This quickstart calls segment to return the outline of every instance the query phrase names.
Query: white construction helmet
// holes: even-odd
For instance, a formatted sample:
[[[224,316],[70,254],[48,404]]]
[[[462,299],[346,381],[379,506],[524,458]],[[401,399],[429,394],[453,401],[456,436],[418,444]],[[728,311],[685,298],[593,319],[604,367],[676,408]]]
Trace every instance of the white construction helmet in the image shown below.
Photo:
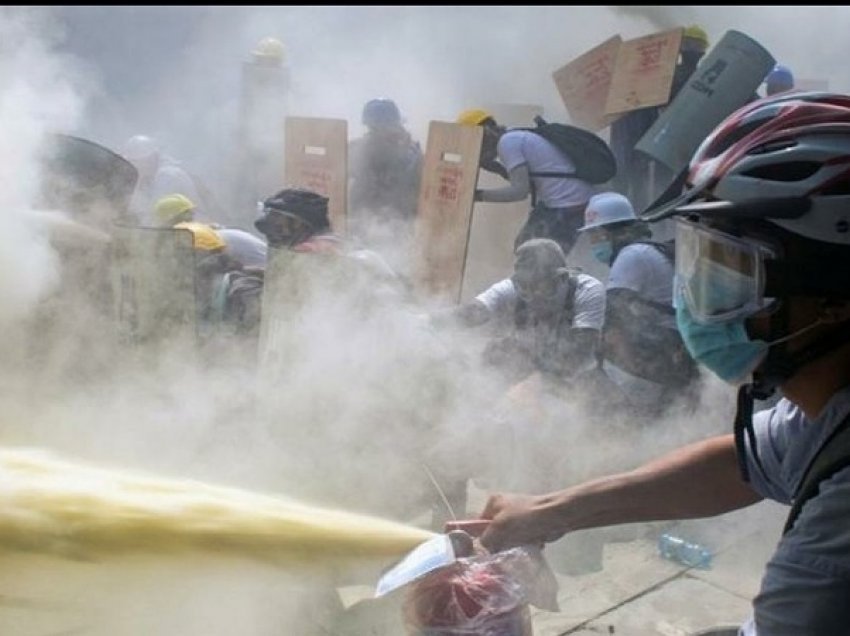
[[[145,135],[135,135],[126,142],[123,152],[123,156],[130,161],[134,161],[143,160],[153,156],[159,153],[159,146],[155,140]]]
[[[585,210],[585,224],[579,231],[584,231],[613,224],[637,220],[632,204],[626,197],[618,193],[612,192],[596,194],[589,200]]]
[[[282,42],[276,38],[270,37],[265,37],[259,41],[252,52],[255,57],[283,63],[285,55],[284,46]]]

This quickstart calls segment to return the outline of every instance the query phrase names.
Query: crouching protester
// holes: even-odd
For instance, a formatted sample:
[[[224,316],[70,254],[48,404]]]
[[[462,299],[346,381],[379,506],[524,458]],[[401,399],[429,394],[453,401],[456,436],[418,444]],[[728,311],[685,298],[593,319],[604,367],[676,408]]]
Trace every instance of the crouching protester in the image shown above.
[[[634,470],[597,479],[554,492],[534,496],[495,494],[489,498],[482,516],[493,520],[481,541],[490,549],[552,541],[574,530],[633,522],[708,517],[752,505],[765,497],[791,506],[785,529],[765,569],[751,618],[738,630],[742,636],[846,635],[850,619],[850,535],[846,527],[850,509],[850,198],[850,96],[822,93],[783,94],[747,105],[723,121],[695,152],[683,196],[664,208],[646,213],[647,220],[676,216],[676,321],[691,355],[720,378],[740,389],[733,432],[700,441],[669,453]],[[753,414],[753,401],[780,389],[783,396],[773,407]]]
[[[565,255],[554,240],[538,238],[527,241],[517,248],[513,276],[495,284],[455,311],[456,318],[466,326],[473,327],[492,322],[497,336],[488,343],[483,353],[484,362],[502,370],[509,382],[518,382],[537,372],[552,380],[573,382],[598,371],[598,351],[605,306],[604,288],[597,279],[567,267]]]
[[[697,397],[697,367],[685,347],[677,328],[673,305],[674,241],[662,242],[653,241],[650,226],[637,218],[629,200],[621,194],[609,192],[593,196],[585,211],[585,224],[579,231],[587,234],[594,258],[611,268],[606,287],[606,309],[602,340],[603,371],[619,390],[630,413],[655,418],[677,401],[693,406]]]

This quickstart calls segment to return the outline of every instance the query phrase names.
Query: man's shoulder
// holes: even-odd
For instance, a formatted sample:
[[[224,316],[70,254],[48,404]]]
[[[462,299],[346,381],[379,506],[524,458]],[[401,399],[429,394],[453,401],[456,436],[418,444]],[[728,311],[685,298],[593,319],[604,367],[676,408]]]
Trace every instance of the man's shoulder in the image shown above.
[[[577,289],[599,289],[604,291],[604,284],[597,278],[582,271],[576,271],[571,274],[575,280]]]

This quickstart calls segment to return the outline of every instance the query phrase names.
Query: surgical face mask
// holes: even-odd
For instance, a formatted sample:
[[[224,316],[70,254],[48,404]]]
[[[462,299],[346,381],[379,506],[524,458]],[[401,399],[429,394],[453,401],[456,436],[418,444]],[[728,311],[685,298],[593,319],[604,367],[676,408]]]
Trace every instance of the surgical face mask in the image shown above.
[[[686,347],[693,358],[729,384],[740,384],[759,366],[767,354],[768,343],[757,340],[750,340],[745,328],[745,318],[721,323],[701,324],[695,321],[682,297],[676,299],[676,315],[677,325]]]
[[[613,254],[613,246],[611,240],[604,240],[591,244],[591,250],[594,257],[600,262],[607,265],[610,265]]]

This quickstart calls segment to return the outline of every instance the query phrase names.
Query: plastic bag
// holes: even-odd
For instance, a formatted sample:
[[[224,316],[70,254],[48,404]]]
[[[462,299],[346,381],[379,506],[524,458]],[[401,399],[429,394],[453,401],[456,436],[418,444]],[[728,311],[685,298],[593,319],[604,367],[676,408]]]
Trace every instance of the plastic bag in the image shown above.
[[[554,577],[543,559],[539,548],[521,547],[498,553],[459,559],[451,565],[431,573],[411,586],[407,593],[403,607],[405,625],[410,636],[532,636],[529,604],[550,609],[557,609],[556,595],[557,585]]]

